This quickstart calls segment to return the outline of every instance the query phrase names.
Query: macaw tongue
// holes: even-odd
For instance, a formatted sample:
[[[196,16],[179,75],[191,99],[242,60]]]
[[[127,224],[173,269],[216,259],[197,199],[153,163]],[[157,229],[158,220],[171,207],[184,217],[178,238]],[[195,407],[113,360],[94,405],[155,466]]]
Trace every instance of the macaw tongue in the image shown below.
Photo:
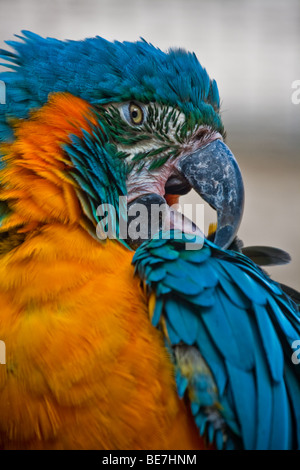
[[[204,236],[200,229],[189,219],[180,212],[176,210],[176,206],[170,207],[162,196],[153,193],[149,193],[138,197],[128,205],[128,227],[127,231],[128,237],[126,241],[131,247],[135,249],[146,240],[153,238],[161,231],[166,232],[173,229],[188,234],[196,235],[204,238]]]

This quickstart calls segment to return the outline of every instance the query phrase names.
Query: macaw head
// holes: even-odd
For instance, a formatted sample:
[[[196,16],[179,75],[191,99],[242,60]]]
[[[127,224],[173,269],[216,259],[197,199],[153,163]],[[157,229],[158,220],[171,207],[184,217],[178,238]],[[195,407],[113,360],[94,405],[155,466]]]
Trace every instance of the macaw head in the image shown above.
[[[36,126],[38,119],[54,123],[56,143],[64,154],[57,160],[65,166],[59,170],[73,187],[79,201],[86,226],[93,227],[99,223],[98,204],[111,204],[117,209],[120,195],[126,197],[129,208],[138,203],[150,209],[152,205],[165,203],[168,208],[178,195],[185,194],[193,189],[217,211],[217,226],[214,242],[223,248],[227,248],[236,235],[243,214],[244,192],[240,170],[233,155],[224,142],[225,134],[220,115],[220,101],[216,82],[210,78],[194,54],[178,49],[165,53],[144,41],[133,43],[109,42],[99,37],[80,41],[59,41],[52,39],[45,39],[28,32],[24,32],[23,42],[10,42],[17,52],[0,51],[3,59],[13,62],[14,73],[4,72],[0,77],[7,85],[6,105],[0,108],[0,140],[13,142],[19,131],[12,131],[11,120],[28,118],[30,112],[38,108],[47,109],[31,115]],[[65,115],[65,125],[59,117],[59,112]],[[34,130],[40,137],[46,129]],[[27,127],[23,132],[28,134],[32,131]],[[57,122],[55,123],[55,106],[57,110]],[[45,148],[45,143],[40,145],[40,150]]]

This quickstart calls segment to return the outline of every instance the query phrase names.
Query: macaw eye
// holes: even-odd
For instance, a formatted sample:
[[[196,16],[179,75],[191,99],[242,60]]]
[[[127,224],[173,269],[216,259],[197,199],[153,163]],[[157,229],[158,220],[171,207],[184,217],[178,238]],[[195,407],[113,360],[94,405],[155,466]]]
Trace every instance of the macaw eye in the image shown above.
[[[136,103],[132,102],[129,103],[122,107],[123,114],[125,119],[132,125],[134,125],[138,126],[142,125],[145,119],[145,111],[144,107]]]
[[[142,124],[144,118],[144,114],[142,108],[136,104],[134,103],[130,103],[129,108],[129,112],[130,118],[133,124],[140,125]]]

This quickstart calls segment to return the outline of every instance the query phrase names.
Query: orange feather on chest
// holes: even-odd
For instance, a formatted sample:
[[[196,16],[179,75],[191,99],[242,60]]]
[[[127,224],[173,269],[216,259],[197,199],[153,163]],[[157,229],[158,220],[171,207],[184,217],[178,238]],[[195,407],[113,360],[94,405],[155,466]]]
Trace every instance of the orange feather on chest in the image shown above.
[[[131,266],[132,253],[116,242],[97,242],[85,231],[81,222],[81,208],[75,197],[75,188],[65,176],[64,170],[67,163],[60,144],[67,141],[70,133],[80,133],[89,126],[85,118],[93,119],[88,105],[82,100],[62,94],[55,97],[29,120],[19,123],[16,128],[16,142],[3,147],[6,166],[1,172],[2,187],[0,197],[12,211],[5,221],[1,230],[14,230],[25,235],[23,243],[2,255],[0,265],[0,339],[6,343],[6,365],[0,365],[0,448],[99,449],[196,449],[205,447],[184,401],[178,398],[175,384],[173,367],[160,334],[150,323],[146,299]]]
[[[195,428],[183,401],[178,400],[171,363],[159,332],[151,326],[144,297],[130,265],[132,253],[113,242],[99,245],[81,230],[58,226],[45,229],[18,248],[15,253],[6,255],[2,260],[0,271],[1,286],[0,297],[1,318],[0,337],[5,341],[7,350],[7,364],[0,369],[0,441],[2,447],[39,448],[62,448],[143,449],[194,448],[201,444]]]

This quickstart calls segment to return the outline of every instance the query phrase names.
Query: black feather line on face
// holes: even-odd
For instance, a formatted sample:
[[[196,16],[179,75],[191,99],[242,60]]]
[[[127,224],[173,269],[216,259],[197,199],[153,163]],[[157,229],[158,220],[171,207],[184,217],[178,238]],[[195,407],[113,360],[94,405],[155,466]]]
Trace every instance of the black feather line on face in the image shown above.
[[[208,135],[217,131],[206,126],[201,122],[199,112],[194,110],[186,114],[178,108],[165,105],[159,105],[155,103],[144,104],[140,103],[137,104],[145,110],[145,121],[140,125],[135,125],[124,117],[123,108],[132,104],[131,102],[96,107],[107,128],[111,141],[115,144],[118,149],[127,154],[131,169],[135,166],[137,171],[141,171],[147,161],[147,166],[150,171],[158,169],[162,166],[171,158],[178,156],[183,150],[188,151],[193,144]]]

